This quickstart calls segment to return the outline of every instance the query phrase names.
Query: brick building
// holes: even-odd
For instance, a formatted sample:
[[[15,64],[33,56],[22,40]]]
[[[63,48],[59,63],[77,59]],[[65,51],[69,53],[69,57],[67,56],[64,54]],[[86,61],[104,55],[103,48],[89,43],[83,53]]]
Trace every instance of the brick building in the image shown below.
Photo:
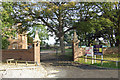
[[[28,49],[27,40],[27,35],[24,31],[21,35],[17,29],[16,35],[15,33],[14,37],[13,35],[9,36],[8,42],[9,40],[10,44],[8,47],[8,49]],[[21,25],[21,23],[20,23],[16,25],[18,26],[17,27]],[[15,28],[16,26],[12,26]]]

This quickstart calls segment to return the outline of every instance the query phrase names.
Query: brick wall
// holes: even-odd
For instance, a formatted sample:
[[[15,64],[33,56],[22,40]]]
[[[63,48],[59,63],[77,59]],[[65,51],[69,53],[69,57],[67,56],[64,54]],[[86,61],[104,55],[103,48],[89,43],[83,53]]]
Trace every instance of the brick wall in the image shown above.
[[[103,54],[118,54],[118,47],[106,47],[108,48],[103,48]],[[85,53],[85,48],[80,48],[80,49],[83,53],[84,55]]]
[[[16,60],[23,60],[30,61],[34,61],[34,52],[33,48],[29,49],[12,49],[2,50],[2,61],[5,61],[7,59],[12,58]]]
[[[110,48],[103,48],[103,54],[118,54],[118,47],[112,47]]]

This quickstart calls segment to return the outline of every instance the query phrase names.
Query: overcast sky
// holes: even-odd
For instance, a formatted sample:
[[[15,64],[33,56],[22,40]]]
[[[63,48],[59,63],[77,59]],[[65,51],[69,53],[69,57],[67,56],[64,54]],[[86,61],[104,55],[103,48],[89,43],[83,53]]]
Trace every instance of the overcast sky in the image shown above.
[[[49,36],[49,40],[45,40],[45,42],[47,42],[49,44],[54,44],[55,42],[55,41],[54,37]]]

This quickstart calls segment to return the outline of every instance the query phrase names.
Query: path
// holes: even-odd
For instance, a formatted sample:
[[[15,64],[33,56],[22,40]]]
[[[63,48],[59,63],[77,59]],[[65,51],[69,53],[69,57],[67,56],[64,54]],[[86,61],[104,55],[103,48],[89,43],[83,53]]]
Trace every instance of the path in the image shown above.
[[[47,78],[118,78],[118,70],[114,70],[105,68],[101,68],[93,66],[82,64],[76,63],[69,60],[71,59],[62,56],[62,57],[57,56],[53,53],[54,54],[50,53],[48,52],[50,51],[45,52],[44,50],[44,53],[41,53],[41,63],[43,66],[47,71]]]
[[[32,66],[27,66],[23,64],[24,65],[17,65],[11,64],[13,65],[7,64],[3,64],[1,65],[0,66],[0,79],[5,78],[45,78],[47,74],[46,70],[42,67],[44,66],[38,66],[30,65]]]

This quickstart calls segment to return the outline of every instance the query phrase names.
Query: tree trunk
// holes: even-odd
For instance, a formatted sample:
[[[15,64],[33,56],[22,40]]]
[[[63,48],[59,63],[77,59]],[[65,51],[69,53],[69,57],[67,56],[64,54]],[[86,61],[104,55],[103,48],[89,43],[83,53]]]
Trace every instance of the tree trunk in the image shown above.
[[[60,43],[61,55],[65,55],[65,51],[64,38],[64,34],[63,36],[58,39],[60,39]]]
[[[115,46],[118,47],[119,45],[119,39],[117,37],[116,40]],[[116,33],[115,36],[116,38],[118,35],[118,33]]]
[[[62,17],[61,13],[62,14],[59,6],[59,15],[58,19],[59,23],[59,35],[60,45],[61,51],[61,55],[65,55],[65,50],[64,39],[64,35],[63,26]]]

